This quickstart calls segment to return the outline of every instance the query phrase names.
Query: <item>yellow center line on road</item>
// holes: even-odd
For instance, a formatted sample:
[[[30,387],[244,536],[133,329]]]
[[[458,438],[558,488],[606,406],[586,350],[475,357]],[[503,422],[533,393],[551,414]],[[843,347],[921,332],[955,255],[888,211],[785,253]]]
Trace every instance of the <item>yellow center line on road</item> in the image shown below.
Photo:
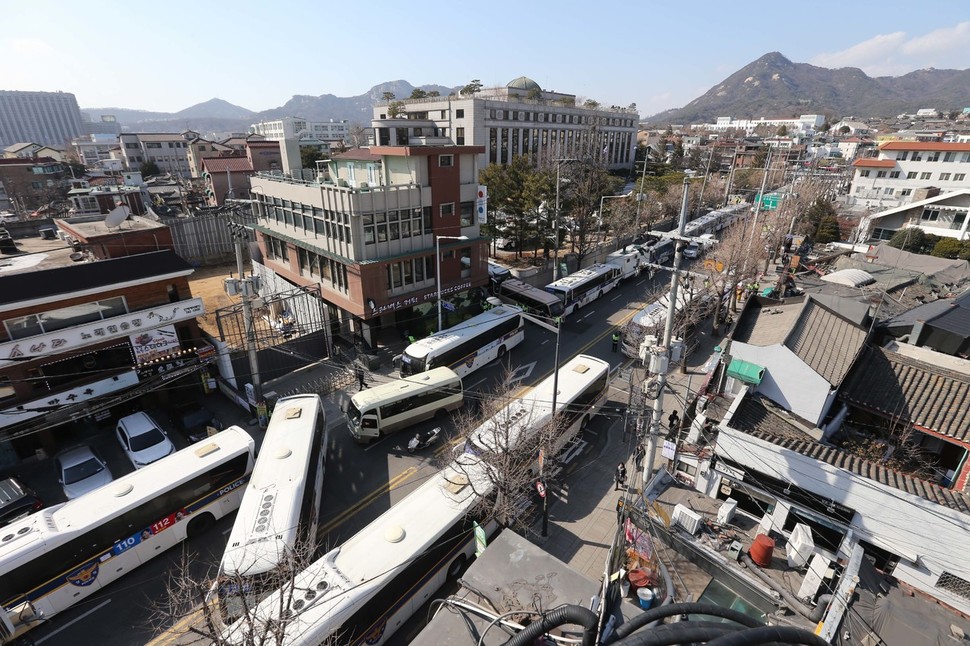
[[[369,493],[356,503],[319,528],[318,537],[324,536],[337,528],[353,515],[370,504],[383,494],[403,485],[420,470],[418,466],[411,466],[390,480],[386,485],[382,485]],[[175,643],[181,636],[187,632],[187,628],[202,618],[202,608],[198,608],[191,613],[181,619],[156,638],[149,642],[145,646],[168,646]],[[616,326],[612,326],[585,344],[576,354],[587,350],[612,332],[612,327],[620,327],[628,322],[642,307],[642,303],[635,306],[628,306],[632,311],[622,317]],[[519,398],[533,387],[524,385],[513,395],[512,399]],[[440,454],[456,443],[447,443],[435,451],[436,455]],[[553,370],[549,371],[536,381],[541,381],[551,374]]]

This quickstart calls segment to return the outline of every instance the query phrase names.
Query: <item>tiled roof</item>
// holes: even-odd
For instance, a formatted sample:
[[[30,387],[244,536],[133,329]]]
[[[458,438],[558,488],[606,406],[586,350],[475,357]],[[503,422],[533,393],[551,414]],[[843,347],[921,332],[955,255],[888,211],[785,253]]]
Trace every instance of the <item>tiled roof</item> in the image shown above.
[[[18,165],[25,166],[60,163],[50,157],[40,157],[38,158],[0,158],[0,164],[5,165],[14,166]]]
[[[890,487],[903,491],[965,514],[970,514],[970,497],[962,492],[950,490],[930,482],[919,479],[859,457],[835,447],[816,442],[784,437],[762,430],[739,429],[754,437],[861,476]]]
[[[970,151],[970,143],[942,142],[902,141],[893,141],[882,144],[879,148],[880,150],[909,151],[939,151],[943,152],[956,151]]]
[[[206,170],[210,172],[223,173],[228,172],[253,172],[253,168],[248,158],[244,157],[212,157],[203,159],[203,165]]]
[[[790,349],[810,367],[834,386],[839,386],[862,349],[867,336],[866,330],[835,314],[816,302],[810,296],[784,344]]]
[[[746,432],[757,431],[783,438],[804,441],[815,441],[805,430],[814,428],[814,424],[790,412],[775,405],[769,400],[756,394],[749,393],[742,400],[730,418],[730,427]]]
[[[854,161],[852,165],[856,167],[892,168],[896,166],[896,160],[886,160],[871,158],[862,158]]]
[[[366,148],[352,148],[344,152],[336,154],[332,156],[333,159],[338,160],[374,161],[381,161],[381,156],[375,154]]]
[[[962,441],[970,441],[970,378],[958,372],[927,363],[881,348],[870,348],[849,375],[840,393],[840,398],[850,403],[901,421]]]

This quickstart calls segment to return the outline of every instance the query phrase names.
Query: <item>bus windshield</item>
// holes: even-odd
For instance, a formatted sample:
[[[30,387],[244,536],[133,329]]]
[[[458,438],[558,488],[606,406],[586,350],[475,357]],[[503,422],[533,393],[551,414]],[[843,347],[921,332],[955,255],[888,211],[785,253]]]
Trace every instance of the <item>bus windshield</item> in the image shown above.
[[[426,371],[425,359],[413,357],[405,352],[402,356],[402,375],[417,374]]]
[[[360,425],[361,416],[362,416],[361,412],[351,399],[347,405],[346,415],[348,419],[353,425],[358,426]]]

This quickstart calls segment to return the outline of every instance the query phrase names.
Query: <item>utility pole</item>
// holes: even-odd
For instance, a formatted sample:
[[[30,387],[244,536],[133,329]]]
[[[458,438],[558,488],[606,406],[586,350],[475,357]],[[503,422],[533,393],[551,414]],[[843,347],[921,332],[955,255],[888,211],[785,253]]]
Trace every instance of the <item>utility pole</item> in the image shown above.
[[[238,279],[226,279],[226,290],[229,295],[239,295],[242,301],[243,321],[246,337],[246,347],[248,355],[251,374],[252,397],[249,401],[254,406],[260,428],[266,428],[268,421],[267,407],[263,396],[256,344],[255,328],[253,324],[252,307],[252,298],[257,294],[259,285],[257,277],[245,278],[243,254],[243,243],[249,239],[249,229],[241,223],[229,222],[229,228],[235,243],[235,249]]]
[[[644,151],[643,167],[639,190],[637,196],[637,203],[634,226],[634,238],[639,234],[639,228],[641,204],[643,200],[643,191],[647,167],[647,158],[646,160],[647,150],[645,146]]]
[[[655,349],[650,359],[649,370],[655,374],[655,382],[656,397],[654,401],[652,419],[644,463],[643,480],[644,487],[653,475],[653,468],[658,438],[660,434],[661,420],[666,382],[666,373],[668,368],[678,293],[680,267],[683,256],[682,250],[688,212],[689,177],[685,177],[684,181],[678,235],[675,239],[675,252],[671,274],[671,285],[668,300],[668,308],[663,341],[663,345]]]

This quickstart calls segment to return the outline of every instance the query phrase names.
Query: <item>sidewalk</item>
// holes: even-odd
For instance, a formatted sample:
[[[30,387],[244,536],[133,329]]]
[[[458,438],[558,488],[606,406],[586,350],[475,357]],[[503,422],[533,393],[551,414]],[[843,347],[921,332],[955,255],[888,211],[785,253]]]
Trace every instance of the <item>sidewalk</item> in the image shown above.
[[[599,454],[588,457],[585,463],[567,478],[568,499],[551,506],[547,538],[533,538],[551,554],[595,581],[602,581],[608,552],[617,529],[617,502],[622,497],[628,497],[627,504],[632,504],[633,492],[642,489],[641,472],[635,468],[633,457],[636,444],[632,433],[625,435],[622,420],[615,420],[607,430],[608,436]],[[664,397],[663,428],[669,411],[677,409],[683,421],[685,404],[693,397],[705,378],[703,368],[716,346],[723,342],[723,336],[712,337],[709,324],[705,324],[703,333],[695,333],[697,346],[688,358],[688,370],[684,375],[676,367],[667,375],[669,388]],[[609,400],[626,406],[630,384],[622,374],[611,384]],[[614,472],[619,462],[626,463],[630,493],[614,490]],[[629,369],[629,380],[638,386],[644,379],[643,367]],[[664,439],[658,437],[658,446],[654,461],[655,469],[666,462],[659,453]],[[681,563],[667,563],[668,567],[683,568]],[[669,548],[665,553],[675,556]],[[700,591],[693,591],[696,598]]]

